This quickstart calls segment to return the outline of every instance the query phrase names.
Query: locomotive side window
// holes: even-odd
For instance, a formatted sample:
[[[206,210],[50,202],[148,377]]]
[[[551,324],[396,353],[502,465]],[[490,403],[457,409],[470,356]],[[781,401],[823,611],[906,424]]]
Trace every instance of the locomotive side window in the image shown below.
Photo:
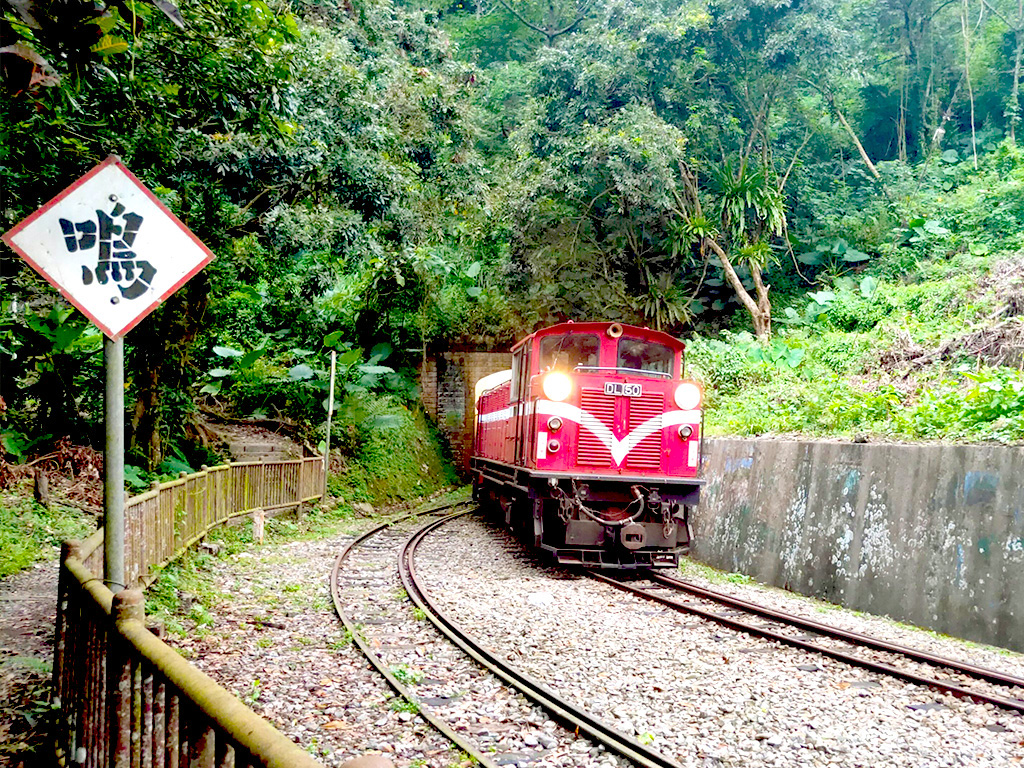
[[[657,375],[671,376],[674,356],[673,349],[657,343],[623,337],[619,339],[617,351],[617,368]]]
[[[513,353],[512,372],[512,376],[510,388],[510,402],[515,402],[519,401],[520,383],[522,375],[523,355],[523,347]]]
[[[596,335],[582,334],[566,334],[557,336],[550,336],[542,338],[540,342],[540,369],[571,371],[578,367],[596,367],[598,363],[598,355],[601,343]]]

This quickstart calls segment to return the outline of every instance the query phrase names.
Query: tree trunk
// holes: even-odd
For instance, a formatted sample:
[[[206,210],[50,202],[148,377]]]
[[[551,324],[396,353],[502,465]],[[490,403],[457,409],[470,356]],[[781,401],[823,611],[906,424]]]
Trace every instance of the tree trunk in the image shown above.
[[[835,112],[839,120],[855,145],[864,163],[875,180],[880,180],[880,175],[876,167],[869,157],[864,147],[841,111],[835,103],[834,100],[830,100],[830,105]]]
[[[727,280],[751,317],[756,336],[761,340],[766,340],[771,334],[771,308],[768,299],[768,288],[763,284],[759,268],[752,264],[752,271],[757,289],[758,301],[754,300],[743,285],[735,270],[727,253],[715,240],[705,236],[704,242],[718,257],[724,269]]]
[[[189,379],[188,369],[194,342],[203,326],[202,322],[208,302],[209,284],[205,274],[201,273],[167,300],[159,312],[146,319],[132,334],[134,379],[139,385],[131,426],[130,451],[143,458],[150,472],[166,458],[165,435],[168,425],[163,424],[161,396],[164,391],[188,391]],[[180,423],[184,435],[189,425]]]
[[[1021,111],[1019,99],[1019,86],[1021,74],[1022,60],[1024,53],[1024,27],[1020,27],[1015,30],[1015,45],[1014,64],[1012,74],[1012,85],[1008,111],[1009,123],[1009,139],[1015,143],[1015,132],[1016,126],[1021,120]]]

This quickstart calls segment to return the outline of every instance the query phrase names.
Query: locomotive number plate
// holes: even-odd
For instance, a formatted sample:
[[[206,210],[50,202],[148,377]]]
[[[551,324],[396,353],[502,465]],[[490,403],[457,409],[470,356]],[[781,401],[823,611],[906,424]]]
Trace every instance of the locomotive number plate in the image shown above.
[[[604,382],[604,393],[607,395],[617,396],[638,397],[642,395],[642,385],[633,383]]]

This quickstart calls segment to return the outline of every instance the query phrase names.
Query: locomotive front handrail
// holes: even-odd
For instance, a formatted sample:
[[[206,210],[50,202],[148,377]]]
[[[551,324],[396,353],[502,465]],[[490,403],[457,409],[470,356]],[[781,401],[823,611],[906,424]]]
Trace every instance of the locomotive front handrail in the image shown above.
[[[626,375],[634,374],[645,376],[660,377],[668,379],[673,379],[673,374],[668,372],[656,371],[645,369],[639,369],[616,366],[578,366],[573,370],[585,372],[596,372],[607,371],[619,373]]]

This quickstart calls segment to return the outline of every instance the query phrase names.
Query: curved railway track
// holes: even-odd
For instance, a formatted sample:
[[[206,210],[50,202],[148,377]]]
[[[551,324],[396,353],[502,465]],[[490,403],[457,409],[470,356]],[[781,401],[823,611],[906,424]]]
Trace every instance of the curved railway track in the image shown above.
[[[351,541],[337,557],[330,578],[330,588],[335,611],[355,644],[374,668],[397,694],[418,709],[418,714],[431,726],[486,768],[498,768],[497,764],[478,750],[476,746],[456,732],[442,719],[420,705],[417,697],[398,679],[382,656],[373,649],[361,630],[359,624],[346,609],[343,595],[342,570],[350,561],[354,553],[376,537],[394,534],[395,527],[407,521],[432,514],[441,514],[463,505],[469,506],[472,502],[460,502],[441,506],[400,516],[371,528]],[[389,549],[386,545],[377,544],[377,549]],[[404,532],[396,534],[405,537]],[[357,580],[364,581],[360,575]]]
[[[416,552],[420,544],[441,526],[471,511],[471,503],[464,502],[406,515],[374,528],[350,543],[337,559],[331,577],[331,590],[337,613],[365,656],[390,685],[423,719],[486,768],[508,762],[482,751],[491,746],[467,736],[463,723],[453,727],[450,713],[432,703],[391,668],[382,649],[392,640],[369,639],[364,635],[381,629],[362,625],[348,612],[342,583],[348,578],[365,592],[383,589],[385,570],[395,592],[395,570],[407,597],[446,639],[447,654],[453,645],[476,665],[478,683],[463,688],[497,686],[482,681],[492,676],[545,710],[566,729],[553,753],[574,739],[595,743],[645,768],[678,768],[679,763],[563,699],[543,683],[503,661],[497,654],[466,633],[421,585],[417,575]],[[588,572],[591,577],[647,600],[722,624],[735,630],[785,644],[943,692],[1024,714],[1024,680],[1010,675],[940,657],[767,608],[657,573],[624,579]],[[412,531],[411,519],[422,515],[436,518]],[[906,667],[927,665],[932,674]],[[572,750],[582,758],[590,746]],[[386,623],[369,618],[368,625]],[[364,552],[362,564],[354,563]],[[851,646],[861,648],[859,656]],[[480,666],[489,674],[480,675]]]
[[[578,708],[538,681],[501,660],[496,654],[485,648],[459,627],[454,620],[437,606],[417,580],[414,560],[417,547],[429,533],[452,518],[431,522],[419,530],[404,545],[400,560],[400,571],[403,583],[410,597],[442,633],[478,663],[532,700],[539,704],[569,727],[579,733],[583,733],[620,755],[645,768],[678,768],[679,763],[639,742],[584,710]]]
[[[392,565],[396,565],[405,592],[413,603],[444,637],[485,670],[542,708],[565,728],[565,737],[571,740],[584,738],[644,768],[679,768],[679,763],[566,701],[554,691],[503,661],[470,636],[444,611],[440,608],[418,581],[415,560],[416,550],[420,543],[439,527],[471,511],[467,509],[430,521],[405,538]],[[487,768],[498,768],[493,759],[481,751],[480,746],[456,731],[441,714],[432,712],[430,706],[397,677],[347,608],[343,585],[345,568],[361,548],[391,553],[398,536],[406,536],[400,526],[415,517],[439,513],[461,505],[449,506],[406,515],[373,528],[351,542],[338,557],[331,575],[331,591],[336,611],[361,651],[397,694],[415,706],[419,715],[461,749]],[[364,585],[374,585],[373,570],[362,567],[355,578]]]
[[[856,666],[956,696],[994,705],[1010,711],[1024,714],[1024,680],[998,671],[956,661],[768,608],[656,572],[648,573],[641,579],[617,578],[594,572],[587,572],[592,578],[646,600],[718,623],[732,629],[832,658]],[[866,649],[882,656],[874,658],[853,652],[855,648]],[[907,663],[931,669],[930,674],[910,668]],[[687,599],[677,599],[681,592]]]

